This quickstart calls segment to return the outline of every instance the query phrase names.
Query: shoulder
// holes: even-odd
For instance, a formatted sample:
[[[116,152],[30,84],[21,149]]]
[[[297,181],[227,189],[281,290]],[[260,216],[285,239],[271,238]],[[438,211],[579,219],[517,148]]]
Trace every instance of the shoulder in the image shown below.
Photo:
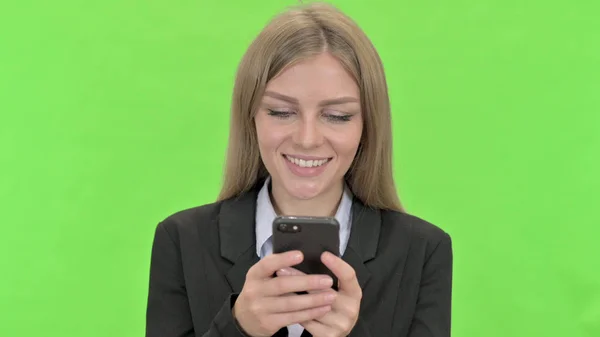
[[[451,246],[451,236],[441,228],[417,216],[406,213],[395,211],[382,211],[382,221],[383,231],[388,235],[398,238],[409,239],[412,246],[413,245],[421,246],[430,253],[439,246]]]
[[[161,233],[166,234],[171,237],[172,240],[177,241],[182,236],[187,236],[192,235],[200,231],[202,232],[216,224],[221,206],[222,202],[215,202],[182,210],[174,213],[168,216],[158,223],[156,231],[157,236]]]
[[[433,240],[442,240],[450,236],[447,232],[432,223],[417,216],[406,213],[395,211],[382,211],[382,221],[384,225],[394,227],[399,230],[408,231],[413,235],[426,239]]]

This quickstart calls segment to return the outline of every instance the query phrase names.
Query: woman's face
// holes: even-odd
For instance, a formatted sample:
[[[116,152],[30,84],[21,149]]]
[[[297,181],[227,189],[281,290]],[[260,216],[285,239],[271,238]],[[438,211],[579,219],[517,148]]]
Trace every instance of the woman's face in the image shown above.
[[[353,78],[332,55],[326,53],[300,62],[288,68],[268,83],[260,108],[255,117],[259,147],[262,159],[273,180],[273,184],[290,197],[300,199],[310,199],[337,188],[341,188],[344,177],[354,159],[361,137],[363,125],[359,89]]]

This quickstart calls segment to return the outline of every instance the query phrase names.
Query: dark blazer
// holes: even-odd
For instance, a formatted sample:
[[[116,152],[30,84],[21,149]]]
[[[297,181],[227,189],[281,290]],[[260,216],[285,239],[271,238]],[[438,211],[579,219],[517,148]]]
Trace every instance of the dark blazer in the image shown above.
[[[170,216],[157,226],[152,250],[146,328],[146,337],[240,337],[245,335],[238,329],[230,311],[243,286],[246,273],[253,264],[259,261],[255,247],[255,215],[257,188],[237,198],[185,210]],[[355,198],[352,208],[352,226],[348,246],[342,258],[355,269],[363,294],[359,319],[350,336],[355,337],[450,337],[452,270],[452,250],[450,236],[437,227],[416,217],[402,213],[368,208]],[[287,330],[284,326],[275,336],[287,336]],[[303,336],[311,335],[305,330]]]

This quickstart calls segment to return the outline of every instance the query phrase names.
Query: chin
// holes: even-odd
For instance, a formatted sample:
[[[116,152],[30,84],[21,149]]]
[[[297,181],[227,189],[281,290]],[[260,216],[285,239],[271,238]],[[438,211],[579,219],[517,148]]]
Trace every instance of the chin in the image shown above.
[[[322,183],[314,181],[298,181],[286,183],[286,189],[290,196],[302,200],[308,200],[316,197],[321,194],[323,190]]]
[[[277,167],[277,171],[281,185],[286,194],[291,197],[298,200],[308,200],[316,198],[326,192],[332,185],[333,174],[337,168],[334,162],[330,163],[326,170],[317,176],[309,177],[302,177],[295,174],[289,169],[284,158],[281,166]]]

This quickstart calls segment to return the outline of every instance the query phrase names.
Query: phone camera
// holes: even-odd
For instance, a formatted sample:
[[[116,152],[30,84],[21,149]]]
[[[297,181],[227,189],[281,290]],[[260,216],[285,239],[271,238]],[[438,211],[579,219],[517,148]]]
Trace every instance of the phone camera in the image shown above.
[[[280,232],[287,233],[294,233],[299,232],[301,231],[301,227],[297,225],[279,224],[278,229]]]

